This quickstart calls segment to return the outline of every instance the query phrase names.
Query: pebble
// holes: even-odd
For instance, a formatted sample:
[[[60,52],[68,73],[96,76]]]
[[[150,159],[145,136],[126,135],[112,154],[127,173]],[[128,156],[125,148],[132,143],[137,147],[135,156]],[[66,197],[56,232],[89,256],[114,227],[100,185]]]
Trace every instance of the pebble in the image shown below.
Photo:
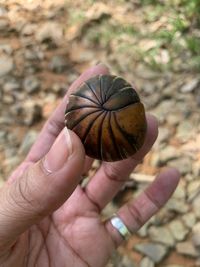
[[[174,238],[178,241],[183,241],[186,237],[189,232],[189,229],[185,227],[185,226],[182,221],[181,221],[177,219],[176,219],[172,221],[168,224],[169,229],[171,232]]]
[[[191,180],[188,184],[187,189],[187,193],[189,203],[200,191],[200,180]]]
[[[172,211],[174,211],[180,214],[183,214],[187,212],[189,208],[188,204],[182,200],[174,198],[170,198],[165,207],[169,210]]]
[[[20,90],[21,86],[20,83],[15,80],[11,80],[7,82],[6,82],[3,87],[3,91],[6,92],[10,92]]]
[[[178,125],[177,130],[176,137],[181,140],[180,141],[184,142],[188,141],[189,137],[190,139],[191,137],[194,133],[194,127],[193,123],[187,120],[186,120],[182,122]]]
[[[188,82],[181,87],[180,90],[182,93],[189,93],[193,91],[195,89],[196,89],[200,81],[199,78],[194,78],[196,79],[193,79]]]
[[[194,246],[200,248],[200,222],[199,222],[193,227],[192,232],[192,239]]]
[[[61,73],[66,70],[67,66],[68,68],[68,63],[64,57],[62,56],[55,55],[57,56],[53,56],[49,65],[49,69],[57,73]]]
[[[171,146],[166,146],[168,147],[163,148],[159,154],[160,162],[162,164],[168,163],[167,162],[172,160],[178,158],[179,154],[179,153],[175,147]]]
[[[172,234],[171,233],[167,227],[165,225],[164,227],[162,226],[159,227],[151,226],[148,231],[149,236],[152,241],[158,242],[170,247],[173,247],[175,245],[175,241]]]
[[[165,256],[166,256],[168,252],[168,248],[163,245],[154,243],[144,243],[140,244],[136,244],[134,247],[135,250],[149,257],[154,263],[158,263],[163,260]]]
[[[0,77],[4,76],[10,73],[14,68],[14,63],[12,58],[8,56],[4,55],[0,56]]]
[[[144,257],[141,261],[139,266],[142,267],[155,267],[155,265],[153,261],[149,258],[148,257]]]
[[[186,256],[195,257],[197,257],[199,255],[198,251],[197,251],[192,243],[193,242],[187,241],[183,242],[181,242],[176,244],[176,248],[177,252]]]
[[[169,141],[171,134],[170,130],[168,128],[164,127],[159,127],[159,132],[158,137],[156,143],[165,143],[169,142]]]
[[[62,41],[63,35],[63,30],[61,25],[55,22],[45,22],[44,24],[40,26],[38,30],[36,31],[35,36],[36,40],[42,43],[42,42],[49,41],[49,40],[56,44],[57,45]]]
[[[23,28],[22,27],[21,34],[25,36],[29,36],[34,34],[38,27],[37,24],[31,23],[26,24]]]
[[[0,18],[0,31],[2,31],[3,33],[3,31],[7,32],[8,30],[9,25],[9,21],[8,20],[4,18]]]
[[[182,175],[184,175],[188,174],[192,172],[192,159],[186,156],[183,156],[177,159],[171,160],[168,164],[169,166],[177,168]]]
[[[192,229],[196,222],[196,217],[194,213],[193,212],[189,212],[185,214],[182,216],[182,219],[185,225],[190,229]]]
[[[26,156],[29,151],[31,147],[35,142],[37,138],[38,134],[38,132],[34,130],[30,130],[25,136],[22,143],[21,142],[21,146],[19,148],[18,153],[21,155]]]
[[[23,86],[24,90],[28,93],[33,93],[37,92],[40,88],[40,83],[39,79],[35,76],[29,76],[25,78],[23,82]]]
[[[2,43],[4,44],[0,44],[0,52],[5,53],[3,54],[11,55],[13,53],[13,49],[11,45],[7,43]]]

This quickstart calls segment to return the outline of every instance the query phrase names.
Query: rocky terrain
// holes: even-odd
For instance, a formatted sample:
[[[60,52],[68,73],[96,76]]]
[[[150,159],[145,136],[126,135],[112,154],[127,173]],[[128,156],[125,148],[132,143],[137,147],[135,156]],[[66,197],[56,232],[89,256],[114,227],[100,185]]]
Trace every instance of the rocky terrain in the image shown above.
[[[139,93],[147,111],[157,116],[159,123],[159,136],[153,148],[144,161],[130,177],[130,181],[105,210],[106,215],[112,214],[118,207],[142,190],[154,179],[154,175],[166,166],[175,166],[181,171],[181,181],[174,195],[163,209],[155,216],[134,236],[118,250],[107,267],[200,267],[200,118],[199,114],[200,102],[200,81],[198,68],[199,45],[196,49],[196,43],[200,37],[200,32],[196,25],[196,21],[187,17],[179,5],[175,8],[169,5],[167,10],[162,1],[131,1],[74,1],[66,0],[51,1],[0,0],[0,162],[0,185],[1,187],[11,172],[23,159],[36,139],[39,132],[44,122],[52,112],[60,101],[70,85],[82,71],[100,61],[108,65],[114,74],[120,75],[136,85]],[[169,19],[174,18],[176,11],[181,20],[174,24]],[[185,34],[195,39],[185,39]],[[162,39],[156,36],[164,32]],[[94,162],[94,171],[99,162]],[[151,2],[158,2],[155,7]]]

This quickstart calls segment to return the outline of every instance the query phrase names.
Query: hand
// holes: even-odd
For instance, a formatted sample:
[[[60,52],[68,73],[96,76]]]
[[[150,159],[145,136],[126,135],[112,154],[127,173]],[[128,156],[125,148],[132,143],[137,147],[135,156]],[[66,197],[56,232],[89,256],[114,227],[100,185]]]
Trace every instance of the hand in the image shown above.
[[[71,131],[65,131],[63,122],[64,112],[69,93],[85,80],[96,74],[105,74],[109,71],[101,64],[88,70],[75,81],[68,91],[64,99],[44,126],[36,142],[23,163],[16,169],[0,192],[0,266],[8,267],[35,266],[43,267],[50,266],[84,267],[88,266],[103,267],[106,263],[114,250],[124,241],[115,228],[111,225],[110,221],[102,222],[100,215],[103,208],[109,203],[124,184],[129,175],[150,149],[157,137],[157,123],[154,117],[147,115],[148,129],[145,143],[141,150],[131,158],[123,161],[112,163],[103,162],[97,172],[84,189],[79,184],[81,177],[91,166],[92,160],[85,156],[84,149],[78,137]],[[179,173],[172,169],[159,174],[153,183],[139,196],[121,208],[117,213],[132,233],[136,231],[154,214],[165,204],[177,186],[179,179]]]

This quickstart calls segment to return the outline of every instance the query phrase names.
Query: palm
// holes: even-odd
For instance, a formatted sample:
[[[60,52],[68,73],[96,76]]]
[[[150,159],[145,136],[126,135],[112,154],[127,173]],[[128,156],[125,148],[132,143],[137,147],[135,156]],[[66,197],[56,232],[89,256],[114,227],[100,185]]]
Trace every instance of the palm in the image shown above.
[[[78,267],[93,266],[104,266],[108,259],[114,248],[114,244],[102,222],[97,207],[89,200],[87,196],[81,188],[77,187],[75,191],[65,204],[64,204],[54,213],[46,218],[38,224],[31,227],[22,240],[24,246],[19,246],[21,252],[16,254],[19,255],[19,259],[13,258],[14,262],[21,262],[20,267],[26,261],[28,266],[34,265],[43,267],[50,266],[67,266],[74,266]],[[25,255],[23,260],[20,255]],[[102,256],[99,258],[99,254]]]

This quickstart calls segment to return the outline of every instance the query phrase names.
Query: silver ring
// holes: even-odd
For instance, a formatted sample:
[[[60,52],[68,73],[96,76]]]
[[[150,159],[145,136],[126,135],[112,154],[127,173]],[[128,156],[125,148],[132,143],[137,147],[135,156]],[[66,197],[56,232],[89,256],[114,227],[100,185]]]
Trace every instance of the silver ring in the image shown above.
[[[111,218],[110,221],[112,225],[119,233],[122,237],[123,239],[128,240],[131,235],[131,233],[123,222],[118,216],[114,214]]]

